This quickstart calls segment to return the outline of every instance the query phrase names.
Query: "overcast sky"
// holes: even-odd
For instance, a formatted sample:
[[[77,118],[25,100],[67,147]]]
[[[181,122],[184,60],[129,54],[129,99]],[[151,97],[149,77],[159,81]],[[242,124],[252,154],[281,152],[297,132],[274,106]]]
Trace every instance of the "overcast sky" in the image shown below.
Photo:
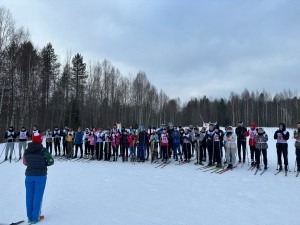
[[[1,0],[0,5],[4,6],[11,10],[18,26],[23,26],[29,29],[32,41],[41,48],[50,41],[63,62],[67,51],[71,50],[73,54],[78,52],[82,54],[86,62],[107,59],[120,70],[123,75],[135,74],[140,70],[145,71],[149,79],[157,88],[161,88],[171,97],[180,97],[184,102],[191,97],[197,97],[205,95],[209,97],[223,97],[228,98],[231,91],[241,93],[246,87],[250,90],[264,90],[274,93],[287,89],[295,90],[299,89],[300,79],[300,0],[294,0],[118,0]]]

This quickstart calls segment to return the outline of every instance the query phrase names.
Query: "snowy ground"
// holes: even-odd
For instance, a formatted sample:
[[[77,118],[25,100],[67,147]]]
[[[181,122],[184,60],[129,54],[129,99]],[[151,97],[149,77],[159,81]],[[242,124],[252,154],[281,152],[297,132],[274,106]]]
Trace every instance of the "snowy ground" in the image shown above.
[[[254,225],[300,225],[300,217],[299,199],[300,193],[300,177],[296,178],[294,173],[295,157],[295,152],[292,138],[289,143],[289,159],[291,172],[286,178],[283,173],[275,176],[276,166],[276,159],[275,142],[272,137],[276,128],[268,128],[267,132],[270,139],[269,146],[269,170],[262,175],[254,175],[254,171],[248,171],[248,166],[241,167],[223,174],[213,174],[199,170],[195,170],[196,166],[192,163],[179,166],[173,162],[162,169],[148,163],[136,164],[117,162],[96,162],[86,163],[78,162],[56,161],[54,166],[49,167],[47,184],[44,197],[43,210],[46,219],[40,224],[49,225],[142,225]],[[0,165],[0,224],[26,219],[24,176],[25,166],[20,162],[5,163]],[[0,148],[1,152],[5,145],[1,144]],[[294,131],[290,130],[291,136]]]

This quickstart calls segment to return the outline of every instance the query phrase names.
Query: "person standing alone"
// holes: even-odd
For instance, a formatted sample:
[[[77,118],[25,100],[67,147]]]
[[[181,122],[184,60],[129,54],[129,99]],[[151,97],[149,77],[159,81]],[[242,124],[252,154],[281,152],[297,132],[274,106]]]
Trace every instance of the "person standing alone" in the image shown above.
[[[50,166],[54,164],[53,158],[47,150],[43,147],[42,142],[43,138],[40,133],[34,133],[32,136],[32,142],[28,144],[28,148],[26,149],[24,154],[23,161],[24,165],[27,166],[25,174],[26,176],[25,180],[26,194],[26,203],[28,222],[30,224],[36,224],[45,217],[41,215],[41,209],[43,196],[47,178],[47,166]]]

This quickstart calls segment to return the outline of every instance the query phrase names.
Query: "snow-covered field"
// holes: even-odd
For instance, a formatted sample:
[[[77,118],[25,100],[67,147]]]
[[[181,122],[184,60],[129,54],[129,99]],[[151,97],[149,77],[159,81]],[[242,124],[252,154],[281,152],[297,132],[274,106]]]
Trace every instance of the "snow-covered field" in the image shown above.
[[[289,145],[289,163],[291,171],[286,178],[283,173],[275,176],[276,166],[276,152],[273,137],[276,128],[269,128],[265,130],[270,138],[268,151],[269,169],[262,175],[254,175],[254,171],[249,171],[246,165],[220,175],[195,169],[194,163],[177,166],[174,161],[163,169],[157,168],[149,162],[132,164],[132,163],[94,161],[89,163],[62,161],[56,161],[54,165],[49,167],[47,184],[43,204],[43,213],[46,219],[40,224],[49,225],[164,225],[300,225],[300,177],[295,177],[294,169],[295,163],[295,150],[293,146],[294,140],[290,138]],[[6,162],[0,165],[0,224],[26,219],[24,174],[25,168],[21,162]],[[4,143],[0,147],[0,153],[4,147]],[[290,130],[291,137],[294,130]]]

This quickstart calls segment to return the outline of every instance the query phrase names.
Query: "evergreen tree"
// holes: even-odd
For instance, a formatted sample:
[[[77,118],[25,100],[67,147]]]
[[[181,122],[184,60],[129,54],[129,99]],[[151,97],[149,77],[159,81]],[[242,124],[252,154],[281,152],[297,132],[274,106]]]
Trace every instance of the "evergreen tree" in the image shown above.
[[[86,72],[86,65],[83,61],[83,57],[78,53],[73,57],[72,61],[71,76],[71,84],[72,86],[75,91],[75,97],[73,101],[72,100],[71,120],[74,125],[79,126],[81,119],[80,113],[83,109],[83,107],[80,108],[83,104],[84,87],[88,76]]]
[[[75,90],[75,96],[76,102],[77,100],[79,104],[80,98],[80,94],[83,94],[83,91],[84,85],[88,76],[86,73],[86,65],[83,61],[83,57],[78,53],[73,57],[72,62],[72,75],[71,80],[73,87]]]

